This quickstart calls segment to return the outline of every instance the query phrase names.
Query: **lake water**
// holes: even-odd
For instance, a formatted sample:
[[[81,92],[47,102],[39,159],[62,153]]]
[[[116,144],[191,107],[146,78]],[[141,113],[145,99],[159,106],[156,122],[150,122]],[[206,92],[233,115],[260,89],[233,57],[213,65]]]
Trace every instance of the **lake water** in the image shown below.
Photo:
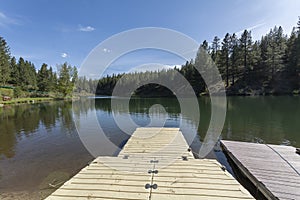
[[[27,105],[12,106],[0,108],[0,193],[7,194],[20,191],[35,192],[44,197],[54,190],[49,185],[49,183],[55,184],[66,180],[87,164],[93,158],[81,142],[76,130],[73,119],[73,114],[78,120],[82,116],[86,117],[96,113],[97,118],[107,137],[118,147],[122,147],[130,136],[124,133],[115,122],[113,116],[121,115],[125,108],[121,101],[117,107],[111,108],[111,98],[96,98],[94,105],[92,99],[85,98],[81,107],[72,112],[72,102],[55,102]],[[228,97],[227,102],[227,115],[221,138],[231,140],[300,146],[300,125],[299,121],[300,111],[300,97],[284,96],[286,97]],[[173,98],[153,98],[149,99],[137,98],[130,100],[130,116],[135,123],[144,126],[150,123],[149,108],[156,104],[162,105],[165,110],[157,109],[153,111],[153,116],[159,120],[164,119],[166,127],[178,127],[181,122],[192,129],[196,127],[195,119],[181,116],[179,102]],[[191,146],[196,152],[201,145],[201,141],[205,136],[210,118],[210,99],[202,96],[199,100],[201,117],[197,136]],[[103,148],[100,155],[117,155],[118,149]],[[227,165],[223,154],[216,149],[215,153],[218,160]],[[208,157],[214,157],[211,153]],[[80,123],[81,127],[86,125]]]

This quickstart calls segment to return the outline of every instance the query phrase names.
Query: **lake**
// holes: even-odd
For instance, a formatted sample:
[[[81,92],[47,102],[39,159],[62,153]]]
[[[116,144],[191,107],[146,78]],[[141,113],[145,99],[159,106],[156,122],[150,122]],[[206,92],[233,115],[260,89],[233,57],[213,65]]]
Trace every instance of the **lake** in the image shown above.
[[[90,162],[93,158],[83,145],[76,130],[73,117],[89,116],[95,113],[100,124],[107,137],[117,147],[122,147],[130,136],[124,133],[116,124],[113,117],[121,114],[126,110],[122,102],[112,109],[111,104],[111,99],[107,97],[100,97],[95,99],[95,105],[92,98],[84,98],[81,108],[72,112],[72,103],[61,101],[27,105],[8,106],[0,109],[0,193],[6,197],[22,196],[26,199],[43,197],[51,193],[55,189],[49,185],[59,184],[69,178]],[[227,112],[225,124],[220,139],[265,143],[300,146],[300,125],[299,121],[300,111],[300,97],[285,96],[269,97],[227,97]],[[181,122],[192,129],[198,127],[194,119],[182,115],[178,101],[174,98],[136,98],[130,100],[129,114],[134,122],[141,126],[145,126],[151,122],[149,112],[149,108],[154,105],[161,105],[165,108],[152,110],[152,120],[164,121],[164,127],[178,127]],[[199,148],[207,130],[210,118],[210,99],[206,97],[198,98],[200,109],[200,124],[197,130],[198,134],[191,146],[195,152]],[[228,165],[222,152],[217,148],[207,157],[215,157],[223,164]],[[104,148],[100,154],[114,156],[118,154],[118,149]]]

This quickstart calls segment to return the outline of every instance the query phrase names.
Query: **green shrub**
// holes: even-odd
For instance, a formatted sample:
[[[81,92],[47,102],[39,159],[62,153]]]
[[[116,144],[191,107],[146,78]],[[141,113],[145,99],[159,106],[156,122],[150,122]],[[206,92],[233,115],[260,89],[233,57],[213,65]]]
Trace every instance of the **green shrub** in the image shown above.
[[[0,96],[6,96],[13,97],[14,96],[14,92],[13,89],[4,88],[0,88]]]
[[[14,92],[14,96],[15,98],[19,98],[23,96],[24,94],[24,93],[21,89],[20,87],[15,87],[13,91]]]

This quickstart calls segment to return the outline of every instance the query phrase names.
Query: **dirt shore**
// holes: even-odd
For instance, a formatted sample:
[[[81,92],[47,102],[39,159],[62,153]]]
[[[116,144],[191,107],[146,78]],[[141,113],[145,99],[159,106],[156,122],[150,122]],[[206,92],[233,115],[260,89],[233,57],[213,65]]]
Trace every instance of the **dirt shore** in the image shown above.
[[[52,191],[42,191],[44,192],[38,191],[19,191],[17,192],[1,192],[0,197],[1,200],[39,200],[44,199],[51,194]]]

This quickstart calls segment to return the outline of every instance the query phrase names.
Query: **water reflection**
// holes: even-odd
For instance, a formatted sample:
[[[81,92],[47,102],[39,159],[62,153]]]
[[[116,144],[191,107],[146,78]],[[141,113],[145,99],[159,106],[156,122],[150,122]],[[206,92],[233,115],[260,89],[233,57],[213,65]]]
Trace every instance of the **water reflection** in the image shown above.
[[[112,154],[116,156],[137,126],[176,127],[181,127],[182,130],[188,142],[200,145],[199,139],[197,135],[197,116],[192,116],[182,115],[178,101],[174,98],[172,99],[160,98],[146,99],[134,98],[129,101],[129,116],[128,115],[128,106],[125,99],[118,99],[116,105],[112,107],[110,98],[101,98],[94,101],[90,99],[81,99],[81,101],[73,103],[73,107],[75,119],[82,141],[85,145],[94,156],[105,155],[109,152],[115,152]],[[127,125],[127,124],[128,117],[134,122],[135,126]],[[189,99],[186,99],[186,104],[189,105]],[[116,118],[119,119],[119,124],[116,123]],[[95,110],[97,119],[95,122]],[[101,130],[98,126],[98,122],[101,127]]]
[[[120,101],[116,107],[111,108],[111,98],[103,98],[94,100],[87,98],[83,98],[81,104],[73,110],[72,116],[72,102],[56,102],[28,105],[13,106],[0,108],[0,191],[19,190],[29,190],[43,188],[50,179],[57,179],[56,174],[64,174],[65,180],[93,159],[78,137],[73,120],[74,118],[87,119],[91,114],[96,113],[97,119],[110,141],[117,147],[122,147],[130,136],[122,131],[114,121],[113,115],[123,115],[126,110],[125,104]],[[300,97],[228,97],[227,114],[225,124],[221,137],[225,139],[243,141],[260,142],[300,146],[300,138],[299,134],[300,126],[298,119],[300,115]],[[144,126],[151,122],[151,117],[157,120],[165,120],[165,127],[178,127],[181,122],[191,129],[197,127],[196,116],[182,115],[178,100],[171,98],[164,98],[142,99],[136,98],[130,100],[130,116],[135,123]],[[200,112],[200,122],[197,131],[198,135],[191,145],[198,152],[201,141],[205,136],[210,120],[210,99],[202,96],[199,100]],[[103,148],[99,154],[104,155],[117,155],[118,149]],[[157,104],[162,105],[164,109],[153,109],[149,114],[149,108]],[[88,125],[79,120],[83,127]]]
[[[49,131],[52,128],[57,126],[57,120],[64,124],[61,128],[63,133],[72,133],[73,127],[72,128],[71,102],[53,102],[51,103],[28,105],[12,106],[1,108],[0,113],[0,128],[1,132],[0,137],[0,155],[3,155],[8,158],[12,158],[15,154],[15,146],[17,145],[17,141],[25,139],[29,137],[33,134],[37,134],[40,132],[36,131],[42,126]]]
[[[13,106],[1,108],[0,115],[0,193],[4,192],[21,191],[39,191],[40,196],[36,199],[42,199],[54,190],[49,186],[50,181],[59,180],[64,181],[66,180],[89,162],[92,158],[83,146],[77,136],[72,117],[71,102],[65,102],[56,102],[28,105]]]
[[[300,97],[285,96],[273,97],[228,97],[228,108],[226,120],[222,135],[223,138],[240,141],[258,142],[262,143],[285,144],[296,146],[300,146],[300,137],[299,133],[300,129],[299,119],[300,113]]]
[[[225,125],[222,134],[222,138],[244,141],[261,142],[296,145],[300,143],[298,133],[300,126],[298,122],[298,116],[300,116],[300,97],[229,97],[228,102],[227,115]],[[38,131],[41,127],[50,132],[53,128],[57,132],[64,134],[76,134],[74,127],[72,115],[72,102],[53,102],[41,104],[13,106],[0,108],[0,158],[11,158],[15,156],[18,142],[30,137],[34,134],[43,134]],[[180,118],[183,117],[184,121],[182,123],[188,124],[189,127],[196,127],[197,125],[193,116],[182,116],[179,104],[177,99],[162,98],[144,99],[135,98],[130,100],[130,115],[133,121],[140,126],[144,126],[150,123],[149,108],[156,104],[162,105],[167,113],[167,117],[158,110],[154,111],[154,117],[158,120],[166,119],[165,127],[178,127],[180,123]],[[114,122],[112,114],[119,115],[126,111],[126,105],[119,101],[118,107],[111,108],[111,98],[106,98],[96,99],[95,102],[88,98],[81,100],[80,106],[74,113],[78,118],[81,115],[88,115],[96,110],[99,123],[107,134],[117,135],[123,133]],[[210,103],[209,98],[201,98],[199,101],[201,116],[198,131],[200,138],[204,139],[210,119]],[[115,141],[116,145],[120,145],[127,138],[124,135],[121,140]]]

